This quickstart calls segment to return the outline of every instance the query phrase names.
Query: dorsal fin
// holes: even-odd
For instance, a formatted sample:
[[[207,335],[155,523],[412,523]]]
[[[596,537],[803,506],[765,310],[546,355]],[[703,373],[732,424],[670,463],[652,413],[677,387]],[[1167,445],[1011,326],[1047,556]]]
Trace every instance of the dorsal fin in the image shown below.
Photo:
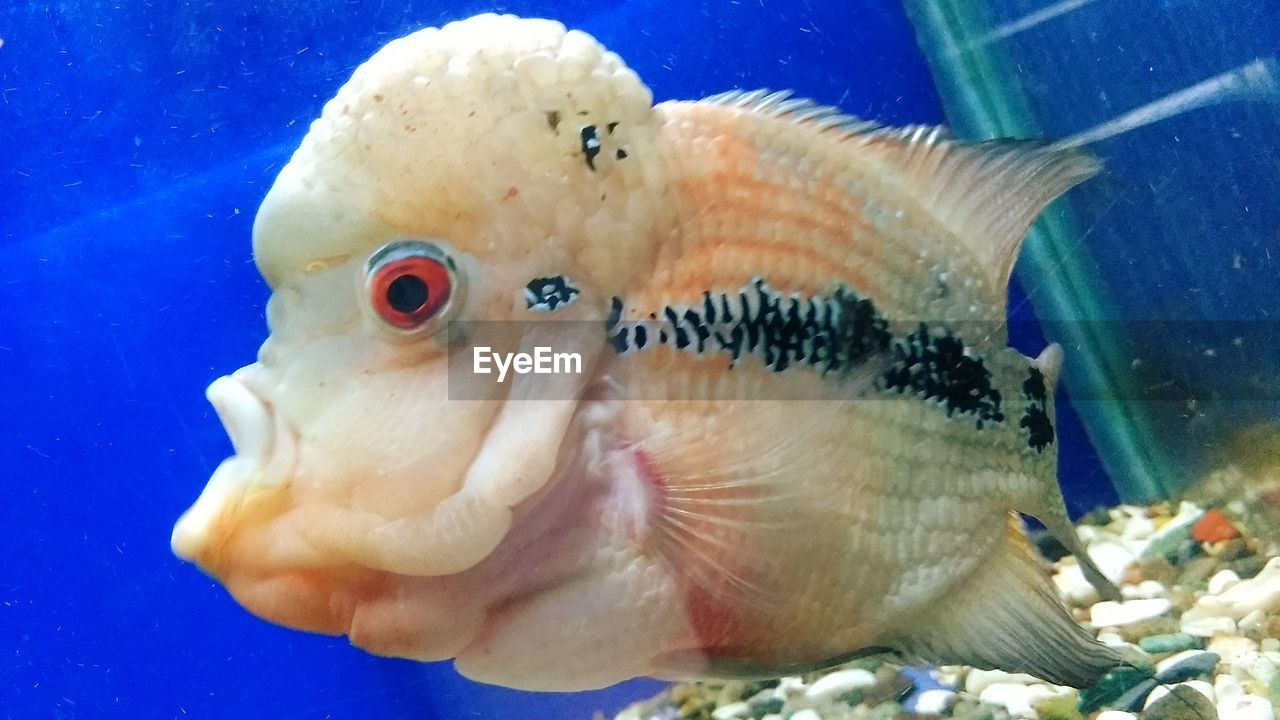
[[[707,98],[706,102],[731,107],[757,115],[811,125],[819,130],[840,133],[898,173],[907,189],[944,226],[952,231],[987,275],[989,295],[985,298],[1003,310],[1009,277],[1021,243],[1032,222],[1052,200],[1097,172],[1101,166],[1095,158],[1076,149],[1054,148],[1044,141],[1007,139],[973,142],[952,139],[944,128],[924,126],[889,128],[842,113],[836,108],[792,97],[790,92],[736,91]]]
[[[707,97],[701,102],[738,109],[758,115],[783,118],[796,122],[811,123],[820,130],[834,129],[851,136],[868,133],[883,128],[881,124],[844,113],[836,107],[823,105],[805,98],[795,98],[790,90],[774,91],[760,89],[750,91],[734,90]]]

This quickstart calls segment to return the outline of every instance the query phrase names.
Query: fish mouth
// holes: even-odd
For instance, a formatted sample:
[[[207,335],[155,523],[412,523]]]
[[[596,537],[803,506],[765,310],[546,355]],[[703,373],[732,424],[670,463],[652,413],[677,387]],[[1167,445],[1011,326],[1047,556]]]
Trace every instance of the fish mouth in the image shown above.
[[[221,377],[210,383],[205,395],[213,406],[232,443],[234,454],[220,463],[197,500],[176,522],[171,538],[171,548],[178,557],[195,562],[221,534],[218,526],[251,492],[283,488],[293,474],[297,460],[297,437],[293,429],[243,380],[243,370],[233,375]]]

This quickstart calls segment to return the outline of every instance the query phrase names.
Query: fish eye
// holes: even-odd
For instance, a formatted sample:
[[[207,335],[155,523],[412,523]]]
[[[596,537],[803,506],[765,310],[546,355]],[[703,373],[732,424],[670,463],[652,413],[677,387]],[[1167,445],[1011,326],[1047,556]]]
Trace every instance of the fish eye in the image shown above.
[[[440,315],[455,295],[456,276],[454,263],[444,251],[434,244],[414,241],[403,241],[386,245],[371,255],[366,268],[365,286],[371,308],[382,321],[393,328],[404,331],[418,330]]]

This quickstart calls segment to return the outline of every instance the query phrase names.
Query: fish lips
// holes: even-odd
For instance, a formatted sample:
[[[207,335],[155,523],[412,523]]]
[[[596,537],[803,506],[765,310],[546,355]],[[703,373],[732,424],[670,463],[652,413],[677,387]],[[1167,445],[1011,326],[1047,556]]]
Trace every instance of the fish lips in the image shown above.
[[[241,378],[242,372],[218,378],[206,389],[206,397],[213,406],[233,445],[234,454],[220,463],[197,500],[176,522],[171,538],[171,548],[178,557],[195,563],[220,535],[218,526],[252,493],[283,488],[294,474],[298,453],[297,433]]]

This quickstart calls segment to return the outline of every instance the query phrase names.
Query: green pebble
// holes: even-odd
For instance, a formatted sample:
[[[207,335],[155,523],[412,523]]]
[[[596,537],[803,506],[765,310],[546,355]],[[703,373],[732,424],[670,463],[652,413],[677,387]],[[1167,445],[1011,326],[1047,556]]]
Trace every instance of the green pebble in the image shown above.
[[[1107,526],[1111,521],[1109,510],[1105,507],[1098,507],[1090,511],[1080,518],[1078,525]]]
[[[1087,714],[1107,706],[1130,689],[1153,675],[1153,669],[1122,666],[1107,673],[1093,687],[1082,689],[1079,695],[1078,710]]]
[[[780,713],[784,706],[784,701],[781,697],[771,696],[758,700],[752,699],[749,704],[757,715],[765,715],[769,714]]]
[[[1185,555],[1188,551],[1185,546],[1195,542],[1192,538],[1192,530],[1195,520],[1175,526],[1169,524],[1153,535],[1147,546],[1141,554],[1141,559],[1162,557],[1177,565],[1179,559],[1186,559]]]
[[[1036,705],[1035,710],[1041,720],[1085,720],[1077,709],[1073,697],[1064,695],[1050,698]]]
[[[1190,649],[1198,649],[1202,648],[1202,642],[1197,638],[1191,635],[1183,633],[1153,635],[1142,639],[1137,643],[1141,649],[1152,654],[1174,653]]]

